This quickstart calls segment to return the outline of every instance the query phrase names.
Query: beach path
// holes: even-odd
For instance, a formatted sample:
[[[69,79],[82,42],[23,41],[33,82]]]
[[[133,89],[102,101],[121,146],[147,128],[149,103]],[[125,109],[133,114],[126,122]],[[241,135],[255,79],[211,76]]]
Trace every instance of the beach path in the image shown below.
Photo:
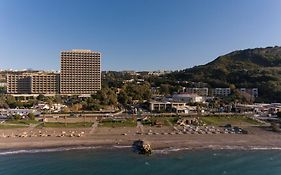
[[[93,126],[92,124],[91,129],[89,133],[89,134],[93,134],[96,130],[98,126],[99,122],[96,120],[95,119]]]

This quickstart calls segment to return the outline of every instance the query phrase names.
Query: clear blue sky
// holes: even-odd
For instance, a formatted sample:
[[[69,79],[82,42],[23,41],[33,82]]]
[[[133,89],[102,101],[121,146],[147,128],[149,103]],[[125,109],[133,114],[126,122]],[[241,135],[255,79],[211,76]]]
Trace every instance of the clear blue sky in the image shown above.
[[[60,51],[72,49],[90,49],[102,52],[102,70],[156,70],[165,69],[172,70],[181,69],[207,63],[218,56],[237,49],[241,49],[281,45],[281,0],[275,0],[87,0],[0,0],[0,69],[19,69],[30,68],[34,69],[59,70]]]

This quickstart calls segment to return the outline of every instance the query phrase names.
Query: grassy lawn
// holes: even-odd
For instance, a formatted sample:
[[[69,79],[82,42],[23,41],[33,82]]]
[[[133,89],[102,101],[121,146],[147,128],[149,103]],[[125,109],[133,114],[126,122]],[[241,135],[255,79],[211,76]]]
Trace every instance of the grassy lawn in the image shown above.
[[[4,123],[11,124],[20,124],[23,125],[21,124],[27,125],[34,124],[38,124],[39,122],[35,120],[9,120]]]
[[[158,116],[160,117],[149,117],[149,119],[145,121],[142,122],[143,126],[144,125],[154,126],[156,122],[157,123],[160,123],[164,125],[165,126],[170,126],[176,124],[177,120],[178,122],[179,117],[176,116],[172,117],[164,117]]]
[[[0,129],[12,129],[21,128],[25,128],[29,126],[18,125],[14,125],[4,124],[0,124]]]
[[[169,117],[165,119],[167,120],[165,121],[167,121],[173,125],[177,123],[177,121],[181,118],[179,117]]]
[[[105,127],[136,127],[137,125],[136,120],[134,119],[117,120],[109,119],[105,119],[107,120],[102,120],[99,124],[100,126]]]
[[[91,122],[84,122],[72,123],[68,123],[64,124],[66,123],[56,122],[47,122],[43,123],[36,127],[56,128],[88,128],[92,126],[94,124]]]
[[[39,121],[31,120],[10,120],[6,121],[4,122],[6,123],[0,124],[0,129],[7,129],[20,128],[24,128],[29,127],[30,124],[37,124],[38,122]]]
[[[256,125],[260,125],[262,124],[254,120],[244,116],[206,116],[204,117],[200,117],[200,120],[204,122],[204,123],[208,125],[223,126],[227,124],[235,125],[240,126],[247,126]]]

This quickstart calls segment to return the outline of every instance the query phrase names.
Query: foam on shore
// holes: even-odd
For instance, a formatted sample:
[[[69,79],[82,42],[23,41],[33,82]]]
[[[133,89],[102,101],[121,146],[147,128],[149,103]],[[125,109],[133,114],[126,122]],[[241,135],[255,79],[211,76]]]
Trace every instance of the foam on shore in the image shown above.
[[[227,146],[213,145],[207,145],[209,146],[195,147],[181,147],[183,148],[177,147],[172,147],[160,149],[153,150],[153,154],[168,154],[174,152],[186,151],[191,150],[239,150],[252,151],[250,150],[256,151],[254,150],[260,151],[281,150],[281,147],[275,147],[267,146],[269,147],[263,146],[231,146],[225,145]],[[6,150],[0,151],[0,156],[18,154],[31,154],[35,153],[54,152],[59,152],[75,150],[83,150],[100,149],[104,149],[104,150],[108,149],[112,150],[113,149],[125,149],[130,150],[131,146],[129,145],[125,145],[119,146],[115,145],[113,146],[86,146],[66,147],[51,148],[33,149],[28,149],[10,150]]]
[[[82,150],[95,149],[102,148],[99,146],[80,146],[78,147],[66,147],[50,148],[34,149],[27,149],[11,150],[1,151],[0,153],[0,157],[2,155],[21,154],[29,154],[36,153],[53,152],[60,152],[65,151],[78,150]]]
[[[281,150],[281,147],[275,147],[267,146],[269,147],[263,146],[231,146],[225,145],[227,146],[213,145],[207,145],[209,146],[195,147],[189,147],[191,148],[185,147],[181,148],[173,147],[161,149],[153,150],[153,153],[160,154],[167,154],[173,152],[187,151],[194,150],[198,151],[199,150],[233,150],[250,151],[256,151],[254,150],[261,151],[279,150]]]

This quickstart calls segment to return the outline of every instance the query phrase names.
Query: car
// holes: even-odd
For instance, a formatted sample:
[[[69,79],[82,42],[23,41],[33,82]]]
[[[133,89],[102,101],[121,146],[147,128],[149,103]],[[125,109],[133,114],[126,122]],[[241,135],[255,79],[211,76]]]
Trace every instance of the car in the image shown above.
[[[233,127],[234,132],[239,133],[243,132],[242,131],[242,129],[238,127]]]
[[[228,129],[232,128],[232,125],[231,124],[227,124],[223,127],[228,128],[230,128]]]
[[[240,133],[244,134],[248,134],[248,131],[243,129],[242,128],[242,132]]]

